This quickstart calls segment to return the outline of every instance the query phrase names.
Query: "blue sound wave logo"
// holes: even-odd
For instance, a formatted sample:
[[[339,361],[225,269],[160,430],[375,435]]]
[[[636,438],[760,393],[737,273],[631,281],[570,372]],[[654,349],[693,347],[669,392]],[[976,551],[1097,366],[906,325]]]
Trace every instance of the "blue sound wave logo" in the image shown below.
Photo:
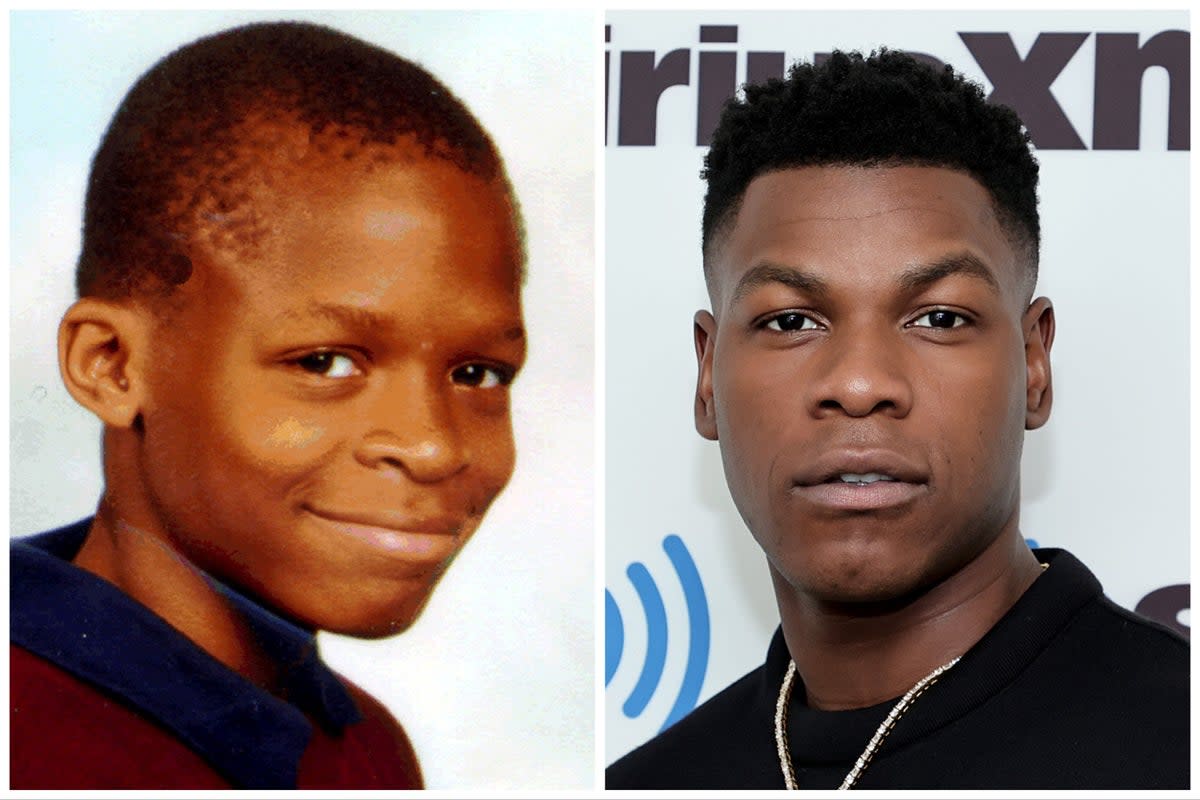
[[[705,592],[695,563],[681,538],[673,533],[664,538],[662,546],[676,572],[686,603],[689,624],[688,648],[685,672],[674,702],[659,731],[665,730],[693,709],[699,697],[708,664],[710,645],[710,620]],[[625,571],[642,605],[647,627],[647,651],[639,678],[622,707],[625,717],[636,718],[642,714],[659,686],[667,656],[669,640],[666,609],[657,585],[645,565],[634,561]],[[612,680],[618,669],[625,645],[625,624],[613,595],[605,590],[605,614],[606,688]]]

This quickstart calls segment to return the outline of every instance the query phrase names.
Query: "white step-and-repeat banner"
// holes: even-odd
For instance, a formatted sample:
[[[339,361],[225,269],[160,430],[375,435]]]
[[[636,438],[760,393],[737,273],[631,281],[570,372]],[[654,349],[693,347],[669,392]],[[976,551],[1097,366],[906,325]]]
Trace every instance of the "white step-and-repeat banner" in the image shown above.
[[[606,763],[619,757],[761,662],[778,619],[766,565],[728,496],[716,443],[703,440],[693,430],[693,312],[708,305],[701,271],[700,218],[704,186],[699,177],[705,147],[723,101],[744,81],[782,75],[785,65],[839,48],[867,51],[884,44],[951,64],[1018,111],[1031,133],[1041,166],[1042,259],[1039,292],[1054,300],[1058,326],[1053,354],[1055,402],[1050,423],[1027,436],[1022,475],[1024,536],[1042,545],[1068,549],[1090,566],[1115,601],[1187,632],[1189,599],[1188,488],[1188,318],[1189,18],[1185,12],[1089,13],[975,12],[610,12],[606,20],[606,707]]]

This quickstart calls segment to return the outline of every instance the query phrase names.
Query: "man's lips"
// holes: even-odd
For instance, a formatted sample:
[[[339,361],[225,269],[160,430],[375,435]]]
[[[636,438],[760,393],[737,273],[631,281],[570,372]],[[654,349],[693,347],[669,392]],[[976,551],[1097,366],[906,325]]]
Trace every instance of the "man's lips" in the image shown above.
[[[832,510],[849,511],[870,511],[900,506],[909,503],[928,491],[928,472],[915,460],[892,451],[876,450],[872,451],[827,451],[800,469],[793,477],[792,491],[809,503]]]
[[[914,500],[927,491],[925,484],[896,481],[878,481],[873,483],[861,484],[835,481],[807,486],[795,486],[793,492],[814,505],[837,511],[871,511],[901,506]]]
[[[858,475],[881,474],[899,482],[922,484],[927,483],[929,472],[917,460],[891,450],[827,450],[800,467],[793,475],[793,485],[804,487],[839,481],[842,475]]]
[[[381,552],[404,559],[435,563],[442,562],[454,555],[460,546],[459,535],[464,525],[457,519],[446,516],[415,517],[389,512],[371,513],[338,511],[304,506],[303,510],[318,521],[323,528],[360,541]]]

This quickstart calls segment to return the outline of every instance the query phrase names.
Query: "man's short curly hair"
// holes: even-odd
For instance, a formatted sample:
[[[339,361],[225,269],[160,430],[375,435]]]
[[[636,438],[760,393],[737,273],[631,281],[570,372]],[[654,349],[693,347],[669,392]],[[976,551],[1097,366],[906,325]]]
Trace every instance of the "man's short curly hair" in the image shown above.
[[[470,174],[506,181],[501,159],[491,139],[464,104],[426,70],[386,50],[331,29],[307,23],[279,22],[247,25],[203,38],[168,54],[136,82],[116,112],[94,158],[86,195],[82,249],[75,276],[79,295],[116,299],[143,293],[165,295],[192,275],[191,251],[200,240],[217,247],[252,248],[269,228],[258,190],[279,187],[298,154],[315,154],[329,164],[377,162],[394,158],[401,138],[427,157],[447,160]]]
[[[727,102],[715,131],[702,175],[708,185],[703,211],[702,240],[707,275],[714,239],[733,223],[747,187],[755,177],[776,170],[807,166],[857,165],[875,167],[910,165],[946,167],[967,173],[989,191],[1000,222],[1018,253],[1024,252],[1032,278],[1036,279],[1040,233],[1037,199],[1038,166],[1019,118],[1009,107],[987,103],[982,88],[947,66],[937,69],[906,54],[882,48],[865,58],[860,52],[834,51],[822,64],[796,63],[786,77],[744,87],[744,94]]]

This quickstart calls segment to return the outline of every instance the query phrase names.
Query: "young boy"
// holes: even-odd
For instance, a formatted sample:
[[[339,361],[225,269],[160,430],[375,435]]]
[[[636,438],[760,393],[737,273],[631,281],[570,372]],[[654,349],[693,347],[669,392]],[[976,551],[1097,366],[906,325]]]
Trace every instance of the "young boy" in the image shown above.
[[[386,51],[316,25],[279,23],[248,26],[206,38],[171,54],[137,82],[117,112],[92,164],[77,281],[80,297],[59,329],[59,366],[70,394],[103,421],[105,491],[94,518],[13,544],[11,619],[11,784],[18,788],[420,787],[420,768],[401,728],[377,702],[324,667],[311,634],[318,629],[374,638],[407,628],[512,472],[514,457],[507,389],[525,357],[519,286],[524,258],[519,219],[499,154],[472,114],[428,73]]]

